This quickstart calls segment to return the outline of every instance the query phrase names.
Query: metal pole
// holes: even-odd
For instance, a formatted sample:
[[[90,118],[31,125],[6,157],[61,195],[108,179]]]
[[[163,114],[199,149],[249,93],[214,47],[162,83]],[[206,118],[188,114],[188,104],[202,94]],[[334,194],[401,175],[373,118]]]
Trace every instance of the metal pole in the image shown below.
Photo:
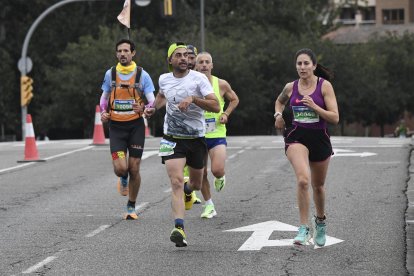
[[[205,42],[204,25],[204,0],[200,0],[200,26],[201,44],[201,51],[204,51],[205,49]]]
[[[109,1],[107,0],[63,0],[51,6],[42,13],[34,22],[29,29],[28,33],[26,34],[25,39],[23,45],[21,59],[24,61],[23,68],[19,69],[21,73],[21,76],[25,76],[28,72],[27,67],[27,51],[30,40],[31,37],[36,28],[43,19],[50,13],[56,9],[60,7],[69,3],[75,2],[90,1]],[[27,112],[27,106],[23,106],[25,107],[21,107],[22,123],[22,139],[24,142],[25,138],[25,123]]]

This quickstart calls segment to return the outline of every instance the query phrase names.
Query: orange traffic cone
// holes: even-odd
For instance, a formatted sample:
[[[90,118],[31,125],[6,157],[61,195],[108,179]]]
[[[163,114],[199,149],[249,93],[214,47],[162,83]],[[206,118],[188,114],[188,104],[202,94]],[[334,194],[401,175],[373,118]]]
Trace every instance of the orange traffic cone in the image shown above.
[[[148,126],[148,122],[146,118],[144,116],[143,120],[144,118],[145,130],[145,135],[146,139],[148,137],[152,137],[150,133],[150,128]]]
[[[105,136],[100,113],[100,109],[99,105],[96,106],[95,119],[95,123],[93,136],[93,140],[92,145],[105,145]]]
[[[36,144],[35,135],[32,122],[32,118],[30,114],[26,115],[25,136],[25,155],[24,160],[18,161],[16,162],[27,162],[42,161],[46,161],[39,159],[38,153]]]

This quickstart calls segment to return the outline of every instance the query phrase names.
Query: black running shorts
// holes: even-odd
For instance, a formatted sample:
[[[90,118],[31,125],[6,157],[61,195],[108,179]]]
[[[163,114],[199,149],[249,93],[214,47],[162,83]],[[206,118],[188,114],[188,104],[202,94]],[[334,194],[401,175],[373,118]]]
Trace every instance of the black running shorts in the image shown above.
[[[162,163],[164,164],[166,160],[182,158],[186,158],[186,164],[191,167],[197,169],[202,169],[205,164],[205,158],[207,154],[207,147],[206,142],[204,137],[202,137],[191,139],[182,139],[174,138],[170,136],[164,135],[163,139],[176,143],[173,154],[168,156],[162,156]]]
[[[145,140],[145,125],[142,117],[135,120],[123,122],[119,121],[110,121],[109,126],[110,150],[112,154],[120,151],[127,152],[130,157],[141,158],[143,153],[144,146]]]
[[[314,162],[319,162],[325,160],[333,154],[332,146],[330,140],[330,136],[327,129],[310,129],[297,126],[293,125],[292,127],[285,129],[283,134],[285,142],[285,154],[290,144],[298,143],[303,144],[309,151],[309,161]]]

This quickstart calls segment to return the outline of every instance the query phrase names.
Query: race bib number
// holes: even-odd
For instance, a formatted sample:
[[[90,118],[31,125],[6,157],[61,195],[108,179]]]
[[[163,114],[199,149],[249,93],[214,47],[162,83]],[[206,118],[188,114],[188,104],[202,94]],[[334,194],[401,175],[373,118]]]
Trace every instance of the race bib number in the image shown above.
[[[133,108],[132,104],[136,102],[135,101],[134,99],[130,99],[124,100],[115,99],[114,102],[114,113],[119,114],[134,114]]]
[[[161,139],[160,143],[159,156],[168,156],[174,154],[174,149],[177,143],[169,141],[165,139]]]
[[[206,133],[210,133],[215,131],[216,129],[216,119],[214,118],[207,118],[209,119],[205,119],[206,127]]]
[[[301,123],[314,123],[319,122],[319,115],[312,109],[306,106],[292,106],[293,112],[294,121]]]

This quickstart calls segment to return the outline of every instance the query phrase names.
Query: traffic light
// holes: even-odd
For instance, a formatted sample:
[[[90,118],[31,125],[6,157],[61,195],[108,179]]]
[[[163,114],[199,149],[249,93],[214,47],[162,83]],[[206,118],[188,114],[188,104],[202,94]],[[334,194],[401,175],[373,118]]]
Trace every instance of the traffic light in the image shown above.
[[[163,0],[163,13],[162,11],[163,17],[172,17],[174,15],[175,5],[174,0]]]
[[[21,106],[28,106],[30,102],[33,97],[33,88],[32,83],[33,85],[33,79],[27,76],[22,76],[21,79]]]

